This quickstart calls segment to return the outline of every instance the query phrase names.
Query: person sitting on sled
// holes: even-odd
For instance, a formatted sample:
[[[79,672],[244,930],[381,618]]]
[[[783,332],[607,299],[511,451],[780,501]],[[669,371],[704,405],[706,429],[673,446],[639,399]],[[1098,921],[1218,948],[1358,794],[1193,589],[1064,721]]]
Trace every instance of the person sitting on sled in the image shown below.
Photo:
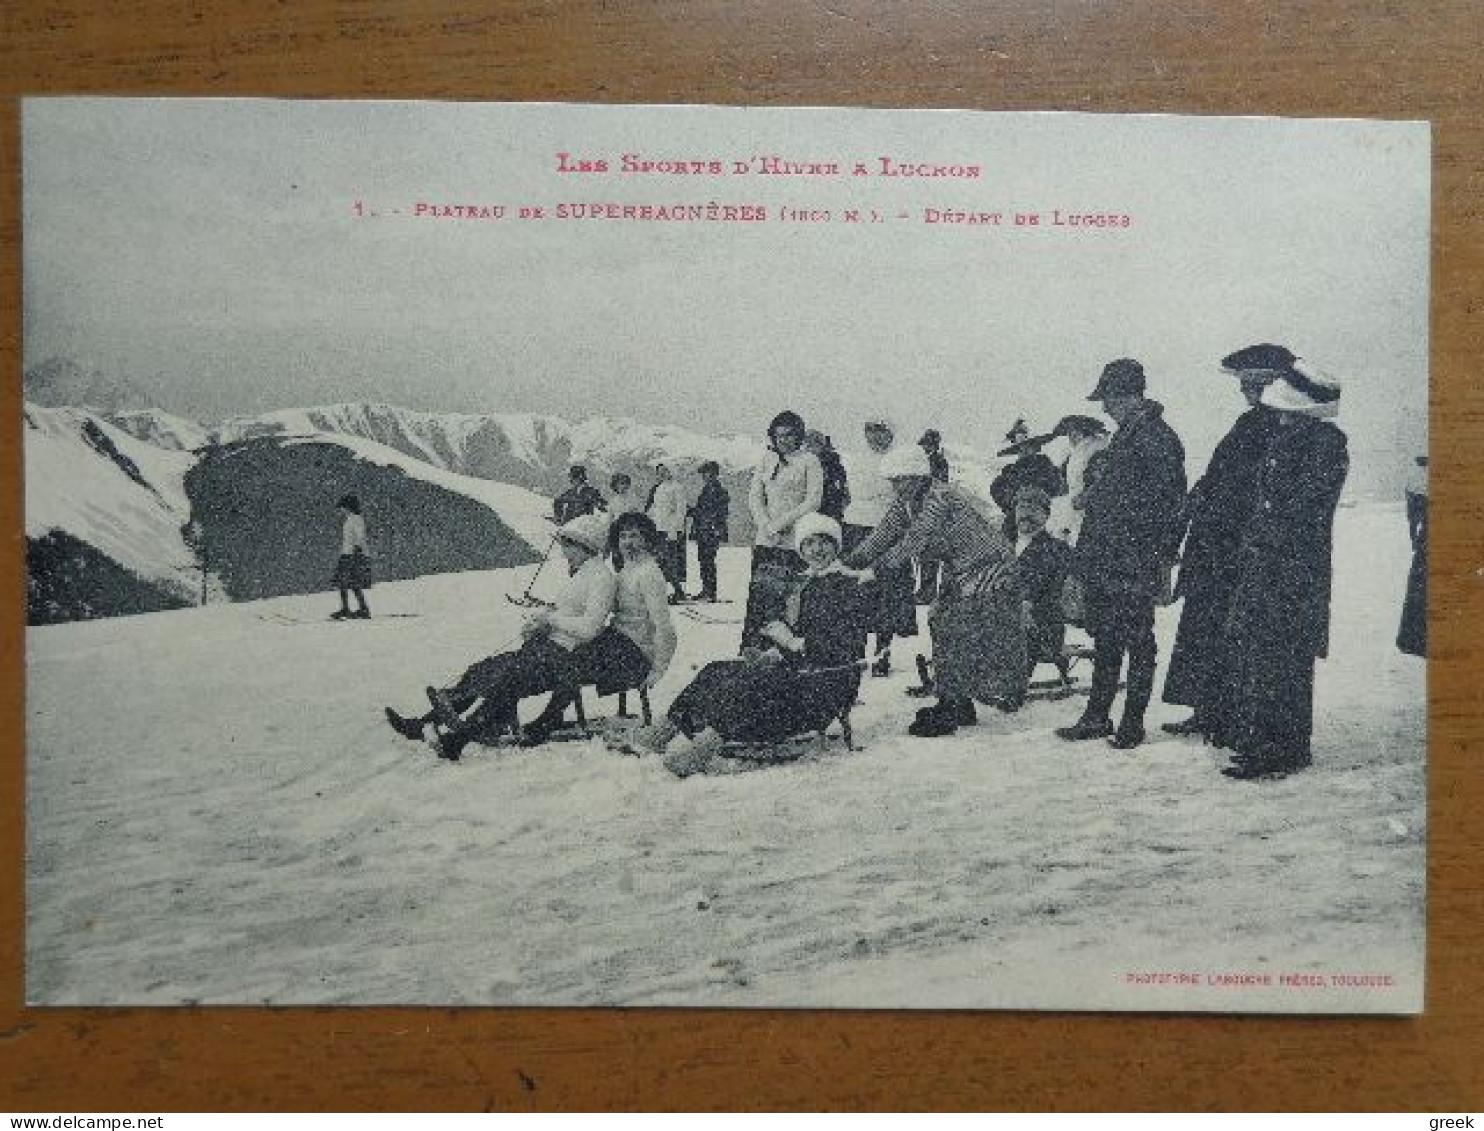
[[[675,699],[664,721],[636,732],[625,746],[631,752],[661,754],[670,771],[681,777],[710,768],[728,742],[770,745],[826,726],[853,702],[861,677],[869,611],[857,577],[838,563],[842,534],[838,521],[815,512],[794,522],[795,545],[806,566],[799,584],[787,600],[786,619],[766,622],[760,633],[771,642],[765,650],[749,650],[742,659],[709,663]],[[669,745],[683,732],[691,741],[688,747],[670,751]]]
[[[574,652],[595,640],[606,627],[616,604],[618,579],[603,559],[608,537],[608,519],[599,513],[575,517],[557,529],[555,537],[569,568],[569,579],[552,607],[533,611],[521,626],[522,643],[518,649],[493,655],[469,667],[451,687],[426,689],[433,711],[418,718],[405,718],[389,707],[385,713],[390,726],[405,737],[418,740],[430,723],[441,723],[446,729],[435,733],[440,757],[456,761],[469,741],[509,729],[519,699],[569,686],[582,675]],[[641,679],[649,663],[635,646],[629,656]]]
[[[538,745],[562,724],[565,712],[583,686],[594,685],[600,697],[638,687],[653,688],[665,675],[678,643],[667,595],[667,582],[659,563],[666,539],[646,513],[628,511],[612,521],[606,549],[617,579],[613,619],[593,640],[576,648],[572,656],[574,672],[571,681],[553,691],[552,697],[539,717],[523,729],[522,746]]]
[[[1063,655],[1066,626],[1062,599],[1073,551],[1068,545],[1048,534],[1045,528],[1051,512],[1051,495],[1039,485],[1027,484],[1020,487],[1013,500],[1011,534],[1019,567],[1022,604],[1022,621],[1025,629],[1027,658],[1024,683],[998,702],[1001,711],[1015,711],[1023,704],[1034,668],[1041,663],[1055,664],[1065,679],[1066,661]]]

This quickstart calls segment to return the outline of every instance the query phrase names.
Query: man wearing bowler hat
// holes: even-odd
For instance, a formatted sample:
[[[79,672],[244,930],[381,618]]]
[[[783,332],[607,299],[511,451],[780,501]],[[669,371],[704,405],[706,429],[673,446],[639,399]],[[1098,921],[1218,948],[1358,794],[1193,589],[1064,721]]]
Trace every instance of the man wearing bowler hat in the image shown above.
[[[1183,444],[1163,418],[1163,406],[1145,397],[1146,379],[1142,365],[1132,358],[1108,362],[1088,400],[1098,401],[1117,427],[1099,459],[1099,473],[1084,491],[1084,517],[1071,569],[1086,591],[1087,629],[1094,637],[1095,655],[1090,698],[1080,720],[1055,732],[1065,740],[1076,741],[1112,736],[1112,747],[1129,750],[1144,740],[1144,714],[1153,692],[1157,653],[1153,614],[1182,538],[1186,483]],[[1122,718],[1115,732],[1111,714],[1125,654],[1128,658],[1127,691]]]

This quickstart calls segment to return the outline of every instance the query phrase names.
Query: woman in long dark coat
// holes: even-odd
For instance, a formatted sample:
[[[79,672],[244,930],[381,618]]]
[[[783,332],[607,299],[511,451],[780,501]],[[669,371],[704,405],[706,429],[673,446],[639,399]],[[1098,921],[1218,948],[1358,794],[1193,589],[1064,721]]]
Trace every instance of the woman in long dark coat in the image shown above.
[[[1240,375],[1241,391],[1249,406],[1218,444],[1205,473],[1191,491],[1187,506],[1189,523],[1174,597],[1184,602],[1164,686],[1163,701],[1194,708],[1188,720],[1163,724],[1164,731],[1179,735],[1207,733],[1221,706],[1221,672],[1226,653],[1224,630],[1239,572],[1239,552],[1246,527],[1257,505],[1259,471],[1276,428],[1274,411],[1261,405],[1259,400],[1275,369],[1284,368],[1295,359],[1284,347],[1263,344],[1238,351],[1223,359],[1222,369]]]
[[[1310,764],[1315,660],[1327,656],[1332,574],[1332,535],[1334,515],[1349,466],[1345,433],[1325,418],[1337,415],[1340,387],[1297,360],[1262,393],[1261,403],[1277,412],[1277,429],[1260,473],[1257,506],[1240,550],[1240,571],[1225,631],[1230,660],[1224,691],[1228,708],[1212,738],[1233,750],[1233,763],[1222,772],[1236,779],[1278,778]]]
[[[664,754],[666,766],[679,777],[703,770],[728,742],[770,745],[802,733],[822,729],[853,703],[860,682],[869,608],[857,577],[839,567],[840,525],[828,516],[815,514],[796,520],[796,544],[806,571],[787,603],[786,620],[769,622],[760,629],[772,646],[739,659],[709,663],[676,698],[662,723],[642,730],[623,746],[630,752]],[[693,741],[690,749],[669,753],[668,746],[682,733]]]

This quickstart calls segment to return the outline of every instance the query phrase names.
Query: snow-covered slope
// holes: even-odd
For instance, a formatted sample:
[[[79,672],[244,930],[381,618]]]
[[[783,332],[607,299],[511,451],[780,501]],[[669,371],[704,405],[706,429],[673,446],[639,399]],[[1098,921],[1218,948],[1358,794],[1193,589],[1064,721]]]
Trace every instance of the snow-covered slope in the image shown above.
[[[189,453],[169,451],[137,439],[85,409],[26,406],[23,419],[27,537],[37,539],[58,530],[86,543],[143,580],[186,594],[196,585],[194,559],[179,532],[191,513],[182,480],[195,459]]]
[[[1333,649],[1317,673],[1314,767],[1279,783],[1238,783],[1222,777],[1223,752],[1157,729],[1186,711],[1155,702],[1149,742],[1134,751],[1057,740],[1052,729],[1076,718],[1080,701],[1033,702],[1011,716],[982,708],[978,725],[943,740],[909,739],[911,657],[927,640],[898,640],[893,675],[864,681],[854,720],[859,752],[835,742],[795,763],[677,781],[652,759],[616,757],[594,740],[527,750],[473,748],[455,765],[389,731],[381,709],[423,710],[423,688],[518,640],[520,612],[502,599],[528,581],[532,568],[444,575],[376,587],[371,621],[329,624],[325,594],[35,629],[28,636],[27,1000],[48,1005],[217,1003],[1199,1009],[1361,1012],[1418,1008],[1422,992],[1426,850],[1425,665],[1391,646],[1409,558],[1405,523],[1396,507],[1342,509],[1337,522]],[[736,654],[738,626],[676,618],[680,650],[652,697],[662,712],[703,663]],[[747,552],[722,551],[722,595],[742,596]],[[1207,984],[1205,974],[1272,974],[1270,986]],[[1139,974],[1193,970],[1202,985],[1139,982]],[[1179,613],[1159,611],[1162,669]],[[1334,983],[1333,974],[1386,975],[1391,987]],[[738,604],[701,611],[740,620]],[[587,697],[593,718],[615,705]]]

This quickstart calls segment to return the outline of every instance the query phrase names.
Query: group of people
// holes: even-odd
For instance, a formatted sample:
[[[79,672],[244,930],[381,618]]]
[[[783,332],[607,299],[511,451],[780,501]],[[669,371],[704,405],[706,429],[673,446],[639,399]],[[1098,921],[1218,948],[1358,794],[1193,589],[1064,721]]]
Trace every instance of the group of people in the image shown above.
[[[1114,427],[1085,414],[1064,417],[1050,433],[1033,437],[1019,420],[1002,455],[1014,457],[991,486],[994,509],[948,476],[936,434],[902,446],[891,421],[875,416],[862,425],[867,455],[849,465],[793,411],[778,414],[768,428],[768,454],[754,473],[747,500],[756,535],[738,657],[708,663],[675,698],[663,720],[630,733],[629,749],[656,752],[679,774],[703,769],[732,743],[768,744],[846,718],[865,670],[886,675],[893,640],[917,633],[916,601],[926,578],[935,587],[927,617],[937,701],[917,712],[908,732],[925,738],[951,734],[977,720],[976,703],[1017,710],[1038,662],[1064,664],[1065,625],[1080,624],[1093,640],[1090,691],[1080,718],[1055,732],[1069,742],[1103,739],[1122,751],[1142,744],[1156,674],[1155,609],[1180,598],[1184,604],[1164,688],[1164,700],[1192,708],[1188,718],[1163,728],[1177,735],[1197,735],[1232,752],[1225,774],[1237,779],[1277,778],[1309,764],[1314,666],[1327,649],[1333,518],[1348,466],[1345,435],[1335,426],[1340,386],[1282,346],[1264,343],[1236,351],[1221,361],[1248,404],[1216,449],[1204,475],[1188,490],[1183,444],[1148,393],[1143,365],[1126,357],[1106,364],[1090,394]],[[644,508],[633,502],[627,476],[615,476],[606,501],[574,467],[571,489],[556,500],[556,534],[570,576],[554,606],[527,617],[519,646],[474,664],[449,688],[428,688],[430,710],[411,719],[388,709],[390,725],[411,739],[432,726],[442,755],[456,759],[468,741],[514,731],[527,746],[547,740],[579,687],[596,684],[600,692],[654,686],[668,668],[677,643],[669,606],[678,591],[673,562],[686,517],[721,513],[720,527],[707,527],[704,592],[715,596],[714,548],[725,538],[725,495],[714,463],[701,467],[707,488],[690,508],[665,469]],[[525,696],[551,696],[535,721],[518,728],[514,706]],[[1059,467],[1040,449],[1060,436],[1071,449]],[[1125,684],[1121,717],[1112,719],[1121,679]]]
[[[696,468],[703,482],[694,503],[688,502],[684,489],[667,463],[655,465],[655,480],[646,499],[640,502],[630,475],[619,471],[610,477],[610,497],[606,497],[588,482],[588,470],[581,464],[569,468],[569,487],[553,500],[553,520],[560,525],[586,515],[607,513],[614,521],[626,513],[645,513],[653,522],[661,538],[657,561],[670,590],[669,599],[673,605],[687,601],[714,602],[718,600],[717,551],[728,540],[730,497],[720,480],[720,466],[709,459]],[[701,588],[695,595],[685,593],[688,576],[687,538],[696,542]]]

